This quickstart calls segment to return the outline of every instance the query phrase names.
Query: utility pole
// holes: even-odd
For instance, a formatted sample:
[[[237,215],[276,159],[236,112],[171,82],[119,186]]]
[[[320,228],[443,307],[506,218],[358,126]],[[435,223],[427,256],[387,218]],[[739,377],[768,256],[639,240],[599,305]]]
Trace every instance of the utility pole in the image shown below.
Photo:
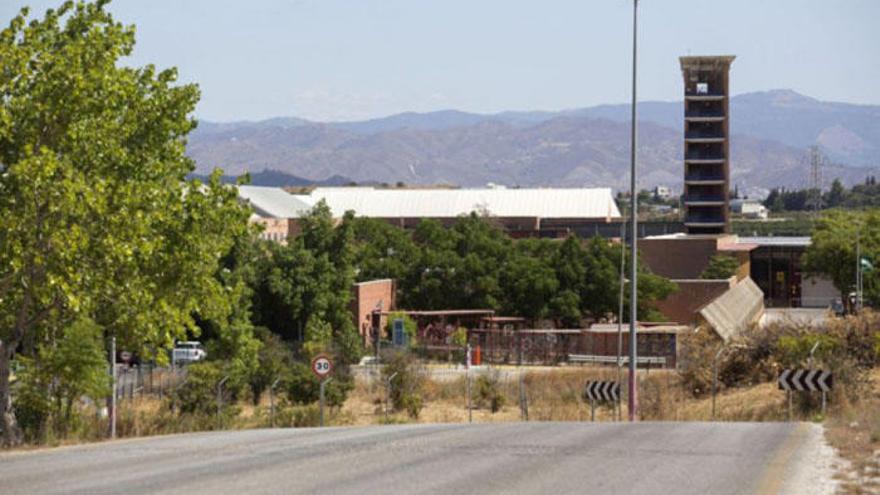
[[[632,86],[631,127],[631,196],[630,200],[631,208],[631,259],[630,298],[629,369],[628,404],[630,421],[636,421],[638,412],[637,381],[637,337],[636,330],[637,308],[638,304],[637,295],[637,230],[638,200],[636,175],[637,149],[637,24],[638,0],[633,0],[633,37]]]
[[[617,383],[622,384],[622,369],[623,363],[622,359],[623,345],[622,326],[624,307],[625,279],[625,258],[626,236],[626,223],[624,218],[621,222],[620,257],[619,282],[619,300],[617,333]],[[617,420],[621,421],[621,411],[618,406],[617,415]]]

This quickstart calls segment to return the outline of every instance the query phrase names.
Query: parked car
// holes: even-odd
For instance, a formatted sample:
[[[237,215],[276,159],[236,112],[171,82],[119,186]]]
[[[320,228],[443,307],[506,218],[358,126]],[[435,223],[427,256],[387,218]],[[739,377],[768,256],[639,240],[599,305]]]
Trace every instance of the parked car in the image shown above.
[[[172,352],[172,363],[175,365],[181,365],[204,360],[207,356],[207,353],[200,342],[196,341],[187,341],[185,342],[178,342]]]

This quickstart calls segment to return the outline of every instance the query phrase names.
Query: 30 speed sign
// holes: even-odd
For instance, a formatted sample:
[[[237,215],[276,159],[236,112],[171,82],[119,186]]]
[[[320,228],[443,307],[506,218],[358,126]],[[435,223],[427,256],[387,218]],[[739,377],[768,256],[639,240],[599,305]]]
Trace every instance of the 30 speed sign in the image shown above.
[[[311,364],[311,368],[313,372],[317,377],[322,379],[328,376],[332,372],[333,368],[333,364],[331,360],[328,356],[324,355],[318,355],[312,359]]]

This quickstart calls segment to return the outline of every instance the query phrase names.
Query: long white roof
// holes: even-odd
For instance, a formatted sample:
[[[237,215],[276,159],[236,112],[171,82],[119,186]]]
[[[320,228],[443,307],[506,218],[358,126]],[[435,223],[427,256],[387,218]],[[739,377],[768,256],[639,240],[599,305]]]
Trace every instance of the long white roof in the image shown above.
[[[500,217],[581,218],[619,218],[620,214],[610,188],[554,188],[513,189],[495,188],[467,189],[388,189],[357,187],[315,188],[307,197],[314,203],[324,199],[336,216],[353,209],[358,216],[385,218],[450,218],[468,214],[474,211]]]
[[[246,202],[254,209],[254,213],[260,217],[277,218],[296,218],[311,209],[313,205],[309,202],[305,202],[298,196],[291,195],[281,188],[239,185],[238,190],[239,197]]]
[[[476,212],[498,217],[528,217],[584,219],[616,219],[621,217],[610,188],[542,188],[520,189],[491,188],[471,189],[394,189],[363,187],[319,187],[307,194],[289,195],[289,200],[277,194],[254,194],[253,189],[272,189],[287,194],[281,189],[246,186],[250,190],[248,198],[257,210],[295,213],[297,217],[306,209],[301,205],[314,205],[323,199],[336,217],[351,209],[359,216],[379,218],[451,218]],[[288,200],[292,206],[286,209],[273,207]],[[263,199],[272,204],[265,207],[258,202]]]

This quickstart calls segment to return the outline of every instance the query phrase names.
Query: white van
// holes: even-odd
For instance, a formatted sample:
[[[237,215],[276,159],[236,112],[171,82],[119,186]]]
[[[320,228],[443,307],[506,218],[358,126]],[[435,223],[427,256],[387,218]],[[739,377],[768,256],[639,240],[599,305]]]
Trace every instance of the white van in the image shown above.
[[[187,341],[185,342],[178,342],[172,352],[172,364],[175,366],[182,365],[203,360],[207,357],[207,354],[200,342],[196,341]]]

